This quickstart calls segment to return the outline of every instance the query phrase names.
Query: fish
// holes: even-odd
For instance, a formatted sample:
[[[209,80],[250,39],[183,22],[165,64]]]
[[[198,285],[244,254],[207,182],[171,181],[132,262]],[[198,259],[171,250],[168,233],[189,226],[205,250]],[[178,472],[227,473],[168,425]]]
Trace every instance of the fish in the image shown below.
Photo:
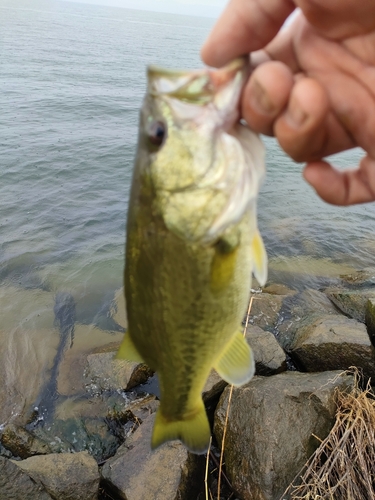
[[[241,325],[250,299],[252,272],[262,286],[267,280],[267,254],[257,226],[257,197],[265,173],[264,148],[260,138],[240,120],[239,105],[242,90],[248,75],[248,60],[240,58],[223,68],[216,70],[207,68],[191,71],[177,71],[150,66],[147,71],[148,86],[140,115],[139,136],[128,209],[124,283],[128,327],[116,358],[145,363],[157,373],[160,389],[160,405],[155,418],[151,442],[152,450],[170,440],[179,440],[193,453],[204,454],[209,446],[211,432],[202,397],[202,390],[213,367],[227,383],[239,386],[249,381],[254,375],[255,367],[252,351],[241,332]]]

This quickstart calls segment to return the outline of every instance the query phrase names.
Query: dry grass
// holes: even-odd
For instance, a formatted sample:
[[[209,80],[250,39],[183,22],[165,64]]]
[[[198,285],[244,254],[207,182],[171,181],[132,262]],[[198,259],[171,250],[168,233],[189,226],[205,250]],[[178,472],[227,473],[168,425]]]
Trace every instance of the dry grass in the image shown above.
[[[369,384],[364,391],[359,388],[359,378],[356,372],[354,390],[348,394],[338,392],[336,421],[330,433],[311,457],[301,473],[283,495],[281,499],[296,500],[375,500],[375,396]]]

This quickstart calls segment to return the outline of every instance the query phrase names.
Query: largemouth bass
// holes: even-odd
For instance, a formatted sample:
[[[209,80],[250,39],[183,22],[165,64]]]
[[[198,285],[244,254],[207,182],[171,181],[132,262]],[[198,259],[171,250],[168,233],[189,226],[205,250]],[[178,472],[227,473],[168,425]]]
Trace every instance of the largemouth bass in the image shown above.
[[[249,301],[252,271],[261,284],[266,283],[267,259],[263,243],[257,229],[256,200],[264,172],[264,151],[260,138],[239,122],[239,100],[247,72],[246,59],[239,59],[223,69],[177,72],[154,67],[148,67],[148,89],[141,112],[138,147],[128,212],[125,277],[125,292],[129,327],[119,351],[118,358],[144,362],[158,374],[161,400],[153,431],[152,447],[156,448],[166,441],[180,439],[191,452],[202,453],[208,449],[210,429],[201,394],[212,367],[226,382],[239,386],[250,380],[255,372],[252,351],[239,330]]]

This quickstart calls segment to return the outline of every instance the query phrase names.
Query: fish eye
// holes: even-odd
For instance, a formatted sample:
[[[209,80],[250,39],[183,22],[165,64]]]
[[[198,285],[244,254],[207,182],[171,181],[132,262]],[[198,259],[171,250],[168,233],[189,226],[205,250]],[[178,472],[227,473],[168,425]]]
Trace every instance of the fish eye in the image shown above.
[[[166,127],[164,123],[160,121],[156,121],[152,123],[151,124],[148,129],[148,138],[150,142],[152,145],[160,147],[162,144],[166,135]]]

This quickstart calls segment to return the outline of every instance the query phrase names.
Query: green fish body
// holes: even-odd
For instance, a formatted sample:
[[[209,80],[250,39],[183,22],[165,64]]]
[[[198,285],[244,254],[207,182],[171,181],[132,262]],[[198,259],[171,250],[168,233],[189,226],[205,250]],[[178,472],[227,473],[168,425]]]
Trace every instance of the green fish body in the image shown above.
[[[125,276],[125,292],[129,327],[119,351],[118,358],[141,361],[157,372],[160,386],[161,402],[156,418],[152,438],[153,449],[169,440],[180,439],[191,452],[202,453],[208,449],[210,430],[201,394],[212,367],[227,381],[238,386],[250,380],[254,373],[254,362],[251,350],[241,333],[241,324],[249,301],[252,271],[261,283],[265,283],[267,271],[267,257],[256,223],[256,199],[264,173],[264,150],[259,138],[238,121],[238,103],[247,72],[246,62],[240,58],[221,70],[214,71],[174,72],[151,67],[148,72],[148,90],[141,113],[139,140],[128,213]]]

